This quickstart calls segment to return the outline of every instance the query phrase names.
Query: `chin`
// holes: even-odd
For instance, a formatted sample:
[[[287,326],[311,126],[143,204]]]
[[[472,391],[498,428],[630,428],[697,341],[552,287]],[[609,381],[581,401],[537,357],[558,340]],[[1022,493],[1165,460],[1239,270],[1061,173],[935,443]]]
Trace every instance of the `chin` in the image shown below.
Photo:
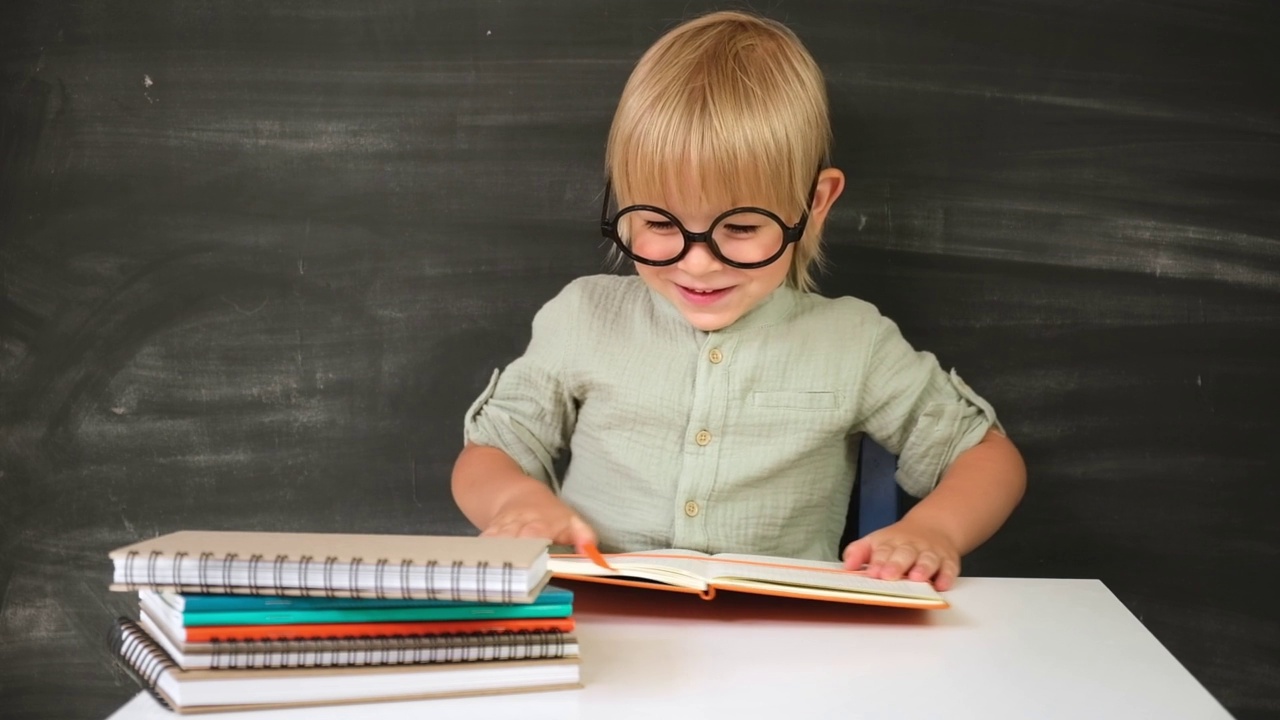
[[[731,325],[737,320],[738,316],[719,313],[713,316],[691,313],[686,311],[683,314],[685,318],[695,329],[705,332],[714,332],[725,328]]]

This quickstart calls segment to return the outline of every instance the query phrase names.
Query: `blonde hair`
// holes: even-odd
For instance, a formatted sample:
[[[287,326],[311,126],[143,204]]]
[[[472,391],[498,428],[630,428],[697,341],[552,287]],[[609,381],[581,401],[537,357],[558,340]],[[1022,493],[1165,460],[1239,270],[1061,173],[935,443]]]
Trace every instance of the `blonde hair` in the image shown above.
[[[621,205],[632,204],[637,197],[651,203],[677,188],[698,187],[701,202],[724,208],[753,203],[776,212],[789,224],[797,223],[806,208],[815,176],[829,154],[831,134],[825,85],[821,71],[795,34],[778,22],[745,13],[729,11],[709,14],[681,24],[660,38],[639,60],[623,91],[608,137],[605,167]],[[821,262],[821,227],[812,221],[794,252],[786,283],[805,291],[814,289],[813,271]]]

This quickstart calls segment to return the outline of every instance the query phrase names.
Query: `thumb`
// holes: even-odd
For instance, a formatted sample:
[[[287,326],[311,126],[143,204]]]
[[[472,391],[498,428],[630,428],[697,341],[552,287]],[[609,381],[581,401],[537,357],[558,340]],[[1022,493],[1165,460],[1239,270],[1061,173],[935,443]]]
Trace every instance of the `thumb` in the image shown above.
[[[851,570],[860,570],[870,561],[872,553],[872,544],[869,538],[864,537],[849,544],[844,551],[843,556],[843,563],[845,568]]]

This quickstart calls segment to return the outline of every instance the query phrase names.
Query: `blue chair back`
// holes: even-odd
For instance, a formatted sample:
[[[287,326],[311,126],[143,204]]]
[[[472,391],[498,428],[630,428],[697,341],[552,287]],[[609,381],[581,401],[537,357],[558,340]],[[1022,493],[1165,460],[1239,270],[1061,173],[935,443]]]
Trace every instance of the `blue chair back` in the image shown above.
[[[912,503],[912,499],[899,488],[894,477],[898,460],[895,456],[864,434],[859,441],[859,459],[854,488],[847,513],[846,526],[838,553],[850,542],[895,522],[903,515]]]
[[[860,537],[896,522],[901,516],[900,490],[894,477],[897,464],[896,457],[865,435],[861,439],[858,476],[855,491],[858,495],[857,533]]]

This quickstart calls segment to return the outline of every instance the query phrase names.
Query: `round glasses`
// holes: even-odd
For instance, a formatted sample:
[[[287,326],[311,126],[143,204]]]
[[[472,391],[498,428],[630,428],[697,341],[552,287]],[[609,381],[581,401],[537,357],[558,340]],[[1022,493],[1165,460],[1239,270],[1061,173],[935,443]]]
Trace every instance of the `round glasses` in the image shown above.
[[[758,207],[738,207],[720,214],[704,232],[691,232],[669,211],[652,205],[632,205],[621,209],[609,219],[608,210],[612,194],[610,181],[606,186],[601,218],[601,231],[603,236],[613,241],[620,251],[636,262],[653,266],[667,266],[679,262],[696,242],[705,242],[711,253],[722,263],[739,269],[752,269],[767,266],[782,257],[788,245],[799,241],[803,236],[809,216],[807,208],[795,225],[789,226],[773,212]],[[807,205],[812,205],[816,179]]]

